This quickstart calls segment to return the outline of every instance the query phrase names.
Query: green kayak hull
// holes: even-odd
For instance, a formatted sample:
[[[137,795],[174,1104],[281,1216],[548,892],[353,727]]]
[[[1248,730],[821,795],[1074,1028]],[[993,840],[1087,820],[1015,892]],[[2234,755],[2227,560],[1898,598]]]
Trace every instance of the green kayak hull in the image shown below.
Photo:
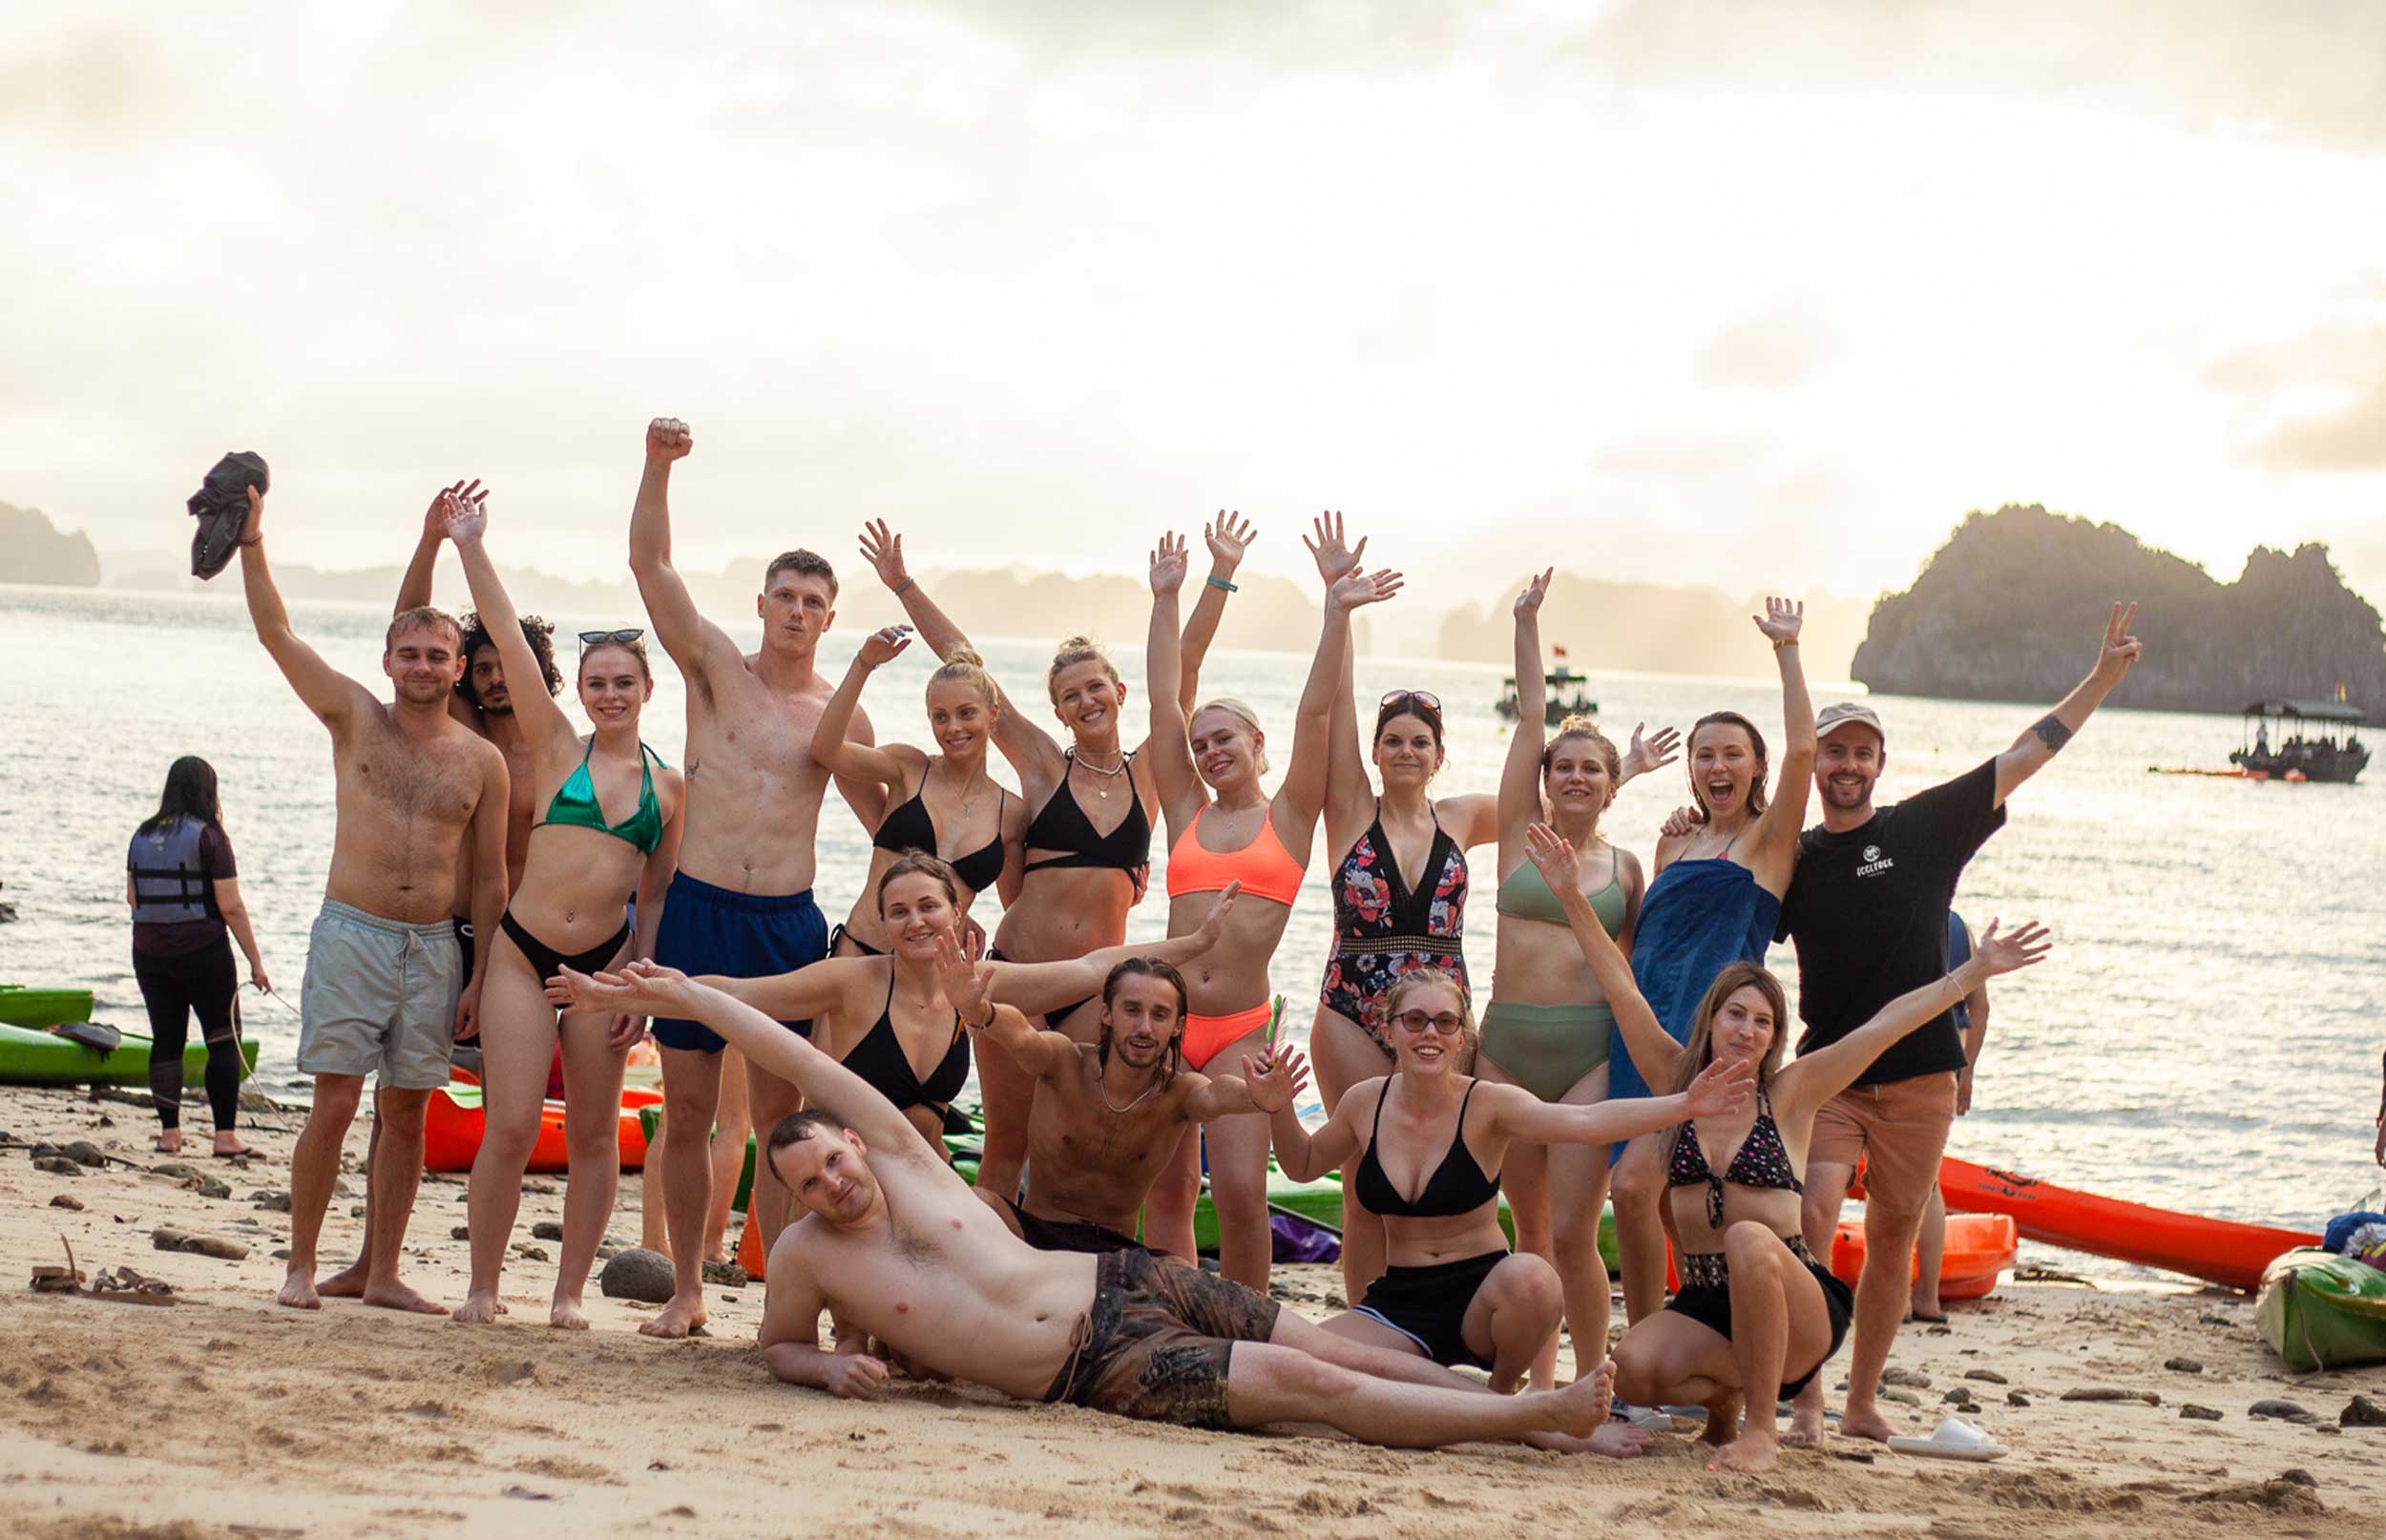
[[[94,997],[90,989],[41,988],[0,983],[0,1025],[38,1028],[91,1020]]]
[[[152,1043],[149,1036],[124,1031],[119,1048],[103,1056],[98,1051],[48,1032],[11,1025],[0,1025],[0,1085],[41,1086],[82,1085],[147,1086]],[[194,1039],[183,1053],[185,1083],[196,1085],[203,1078],[206,1061],[205,1043]],[[259,1048],[253,1039],[241,1043],[241,1055],[250,1072],[254,1070]]]
[[[2258,1331],[2292,1371],[2303,1372],[2386,1362],[2386,1273],[2362,1261],[2315,1249],[2299,1249],[2281,1254],[2266,1267],[2255,1304]]]

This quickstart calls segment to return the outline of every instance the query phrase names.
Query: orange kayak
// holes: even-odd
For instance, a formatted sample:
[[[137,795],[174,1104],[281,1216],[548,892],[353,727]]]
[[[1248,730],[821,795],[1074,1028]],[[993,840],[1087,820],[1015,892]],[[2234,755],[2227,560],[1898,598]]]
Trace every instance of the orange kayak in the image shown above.
[[[1994,1290],[2000,1274],[2015,1266],[2018,1236],[2015,1219],[2003,1214],[1950,1215],[1947,1219],[1939,1292],[1940,1299],[1978,1299]],[[1866,1258],[1866,1243],[1861,1220],[1842,1220],[1834,1237],[1830,1262],[1831,1274],[1853,1286]]]
[[[426,1113],[425,1169],[447,1174],[471,1170],[486,1131],[479,1087],[458,1082],[432,1092]],[[640,1088],[624,1089],[619,1121],[620,1169],[627,1171],[642,1170],[647,1142],[637,1109],[661,1102],[660,1092]],[[535,1143],[527,1170],[534,1173],[563,1173],[567,1168],[563,1101],[548,1100],[543,1106]]]
[[[2185,1214],[2069,1190],[2029,1177],[1948,1157],[1941,1162],[1940,1188],[1949,1211],[2009,1215],[2026,1238],[2090,1254],[2179,1272],[2233,1288],[2251,1290],[2259,1286],[2266,1264],[2284,1251],[2319,1244],[2315,1235]]]

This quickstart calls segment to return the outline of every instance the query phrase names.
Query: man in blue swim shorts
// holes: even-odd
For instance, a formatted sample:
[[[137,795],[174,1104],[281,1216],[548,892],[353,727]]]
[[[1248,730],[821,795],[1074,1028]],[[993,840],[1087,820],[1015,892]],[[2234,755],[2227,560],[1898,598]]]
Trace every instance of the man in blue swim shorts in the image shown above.
[[[669,480],[672,464],[689,454],[693,438],[683,421],[659,417],[647,429],[644,469],[630,528],[630,566],[658,635],[687,685],[686,801],[679,870],[666,895],[656,939],[657,961],[691,974],[755,976],[789,972],[827,956],[828,926],[812,893],[817,821],[829,776],[811,759],[811,735],[834,686],[815,670],[817,645],[833,621],[838,586],[829,563],[806,550],[790,551],[770,562],[756,606],[764,631],[759,651],[746,656],[722,628],[701,617],[670,558]],[[710,1136],[721,1093],[722,1039],[700,1022],[658,1017],[650,1025],[663,1058],[665,1114],[659,1165],[676,1290],[670,1302],[639,1330],[648,1335],[682,1338],[706,1321],[701,1297],[704,1219],[711,1194]],[[754,1127],[765,1129],[802,1105],[796,1086],[748,1064],[748,1094]],[[785,1193],[774,1183],[758,1183],[750,1201],[766,1251],[785,1220]],[[841,793],[869,827],[883,816],[883,790],[875,785],[840,783]],[[851,732],[860,742],[873,741],[867,718],[857,711]],[[788,1029],[808,1036],[809,1022],[788,1022]]]

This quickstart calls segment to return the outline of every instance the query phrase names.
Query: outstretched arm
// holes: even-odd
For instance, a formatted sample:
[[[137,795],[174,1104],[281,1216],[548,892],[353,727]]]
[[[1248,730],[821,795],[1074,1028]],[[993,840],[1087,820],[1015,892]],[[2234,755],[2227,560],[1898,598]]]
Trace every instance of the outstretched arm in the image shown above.
[[[992,964],[994,991],[1007,1003],[1033,1014],[1067,1009],[1100,993],[1112,968],[1131,958],[1153,958],[1182,968],[1211,950],[1219,941],[1243,884],[1234,880],[1219,892],[1202,925],[1192,932],[1150,943],[1128,943],[1089,952],[1078,958],[1041,963],[1001,962]]]
[[[1353,610],[1393,597],[1402,586],[1401,574],[1387,570],[1370,573],[1353,572],[1335,583],[1328,595],[1320,639],[1298,708],[1291,760],[1279,794],[1298,840],[1297,848],[1305,851],[1326,800],[1328,752],[1335,695],[1341,692],[1349,667]]]
[[[1547,1103],[1518,1086],[1503,1085],[1485,1086],[1494,1132],[1510,1139],[1538,1144],[1606,1144],[1663,1130],[1691,1118],[1727,1115],[1741,1109],[1756,1088],[1754,1069],[1744,1061],[1726,1063],[1717,1059],[1705,1068],[1685,1092],[1669,1095],[1613,1099],[1593,1104]]]
[[[704,622],[683,580],[672,563],[668,488],[672,465],[692,451],[692,434],[685,422],[659,417],[648,425],[644,467],[630,525],[629,563],[645,609],[665,650],[693,685],[707,677],[706,670],[714,663],[743,663],[742,656],[725,634]]]
[[[1529,582],[1515,602],[1514,663],[1518,712],[1499,782],[1497,812],[1501,843],[1521,838],[1528,825],[1541,818],[1540,759],[1545,743],[1545,684],[1537,619],[1555,571],[1547,569]]]
[[[1678,1074],[1683,1047],[1666,1032],[1643,995],[1625,954],[1609,935],[1580,886],[1579,859],[1570,843],[1545,823],[1535,822],[1527,830],[1527,853],[1566,913],[1571,931],[1601,989],[1633,1060],[1649,1085],[1664,1084]]]
[[[1227,596],[1234,589],[1231,580],[1257,531],[1238,513],[1223,510],[1204,525],[1205,543],[1212,558],[1208,575],[1186,622],[1181,639],[1180,682],[1179,699],[1188,715],[1199,700],[1199,679],[1205,657],[1220,626]]]
[[[1076,1061],[1077,1046],[1066,1034],[1036,1029],[1017,1007],[990,999],[998,966],[975,956],[975,943],[965,941],[947,928],[936,937],[938,975],[942,991],[969,1031],[1002,1047],[1021,1068],[1039,1078],[1056,1074]]]
[[[254,488],[248,489],[250,511],[241,549],[244,595],[256,634],[304,704],[336,734],[342,731],[360,706],[368,707],[374,702],[360,684],[336,671],[310,646],[297,636],[265,559],[262,523],[264,494]]]
[[[467,501],[477,501],[481,495],[479,481],[474,478],[470,484],[460,481],[435,493],[427,510],[421,536],[401,580],[392,614],[431,605],[436,559],[440,544],[445,537],[447,499],[452,496]]]
[[[2129,631],[2137,606],[2115,601],[2097,661],[2086,677],[2051,711],[2021,735],[1997,760],[1995,805],[2001,805],[2008,796],[2062,750],[2130,670],[2143,653],[2143,642]]]
[[[1179,593],[1186,572],[1185,542],[1182,536],[1163,534],[1151,556],[1150,577],[1154,602],[1147,641],[1147,689],[1151,697],[1149,745],[1162,803],[1173,836],[1198,812],[1203,796],[1189,744],[1187,712],[1183,696],[1178,615]]]
[[[848,737],[863,688],[877,667],[900,655],[910,643],[909,627],[890,625],[866,637],[835,693],[824,708],[811,736],[812,758],[838,777],[898,790],[906,783],[904,763],[890,751]]]
[[[1848,1087],[1892,1045],[1946,1011],[1989,978],[2038,964],[2052,947],[2045,926],[2028,923],[2001,937],[1994,920],[1978,938],[1972,957],[1943,978],[1896,997],[1865,1024],[1831,1045],[1800,1054],[1776,1079],[1778,1096],[1807,1114]]]
[[[1374,792],[1367,773],[1367,750],[1359,736],[1355,692],[1354,648],[1344,647],[1341,676],[1333,695],[1327,751],[1328,787],[1325,807],[1329,847],[1337,853],[1356,842],[1371,819]],[[1347,546],[1341,513],[1329,510],[1313,521],[1313,536],[1302,537],[1329,593],[1335,582],[1358,568],[1367,541],[1363,536],[1355,550]]]
[[[508,679],[524,681],[516,696],[515,714],[524,726],[551,741],[559,737],[576,744],[577,734],[556,699],[530,683],[546,677],[520,624],[518,615],[485,548],[487,491],[471,496],[443,491],[440,502],[446,533],[459,554],[480,621],[495,644]]]
[[[1792,873],[1811,784],[1817,747],[1813,711],[1803,672],[1799,637],[1803,622],[1803,604],[1768,597],[1766,616],[1754,623],[1772,644],[1782,682],[1785,745],[1770,801],[1759,819],[1756,840],[1752,843],[1750,866],[1768,891],[1777,896],[1786,892]]]
[[[1279,1166],[1287,1176],[1299,1181],[1314,1180],[1351,1158],[1359,1149],[1355,1113],[1358,1098],[1347,1092],[1324,1126],[1312,1134],[1303,1124],[1293,1109],[1294,1097],[1307,1081],[1307,1058],[1298,1049],[1279,1044],[1263,1064],[1244,1055],[1245,1082],[1254,1102],[1269,1113],[1272,1143]],[[1390,1079],[1372,1080],[1378,1097],[1387,1092]]]

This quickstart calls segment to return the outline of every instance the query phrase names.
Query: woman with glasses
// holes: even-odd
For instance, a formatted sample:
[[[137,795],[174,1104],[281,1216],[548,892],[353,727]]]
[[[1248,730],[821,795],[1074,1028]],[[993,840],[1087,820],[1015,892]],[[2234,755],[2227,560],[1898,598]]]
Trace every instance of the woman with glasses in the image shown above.
[[[1489,1371],[1494,1391],[1516,1390],[1557,1330],[1564,1300],[1550,1262],[1530,1254],[1511,1254],[1497,1218],[1500,1172],[1525,1145],[1599,1145],[1694,1116],[1723,1116],[1744,1105],[1754,1083],[1747,1066],[1713,1064],[1662,1111],[1645,1102],[1590,1105],[1551,1103],[1517,1087],[1477,1079],[1466,1072],[1476,1034],[1464,993],[1455,976],[1428,966],[1409,971],[1388,990],[1383,1009],[1393,1053],[1392,1072],[1354,1086],[1319,1131],[1308,1132],[1284,1096],[1269,1122],[1276,1155],[1287,1176],[1308,1180],[1339,1164],[1356,1171],[1359,1187],[1387,1226],[1391,1263],[1351,1310],[1322,1322],[1323,1330],[1447,1365],[1465,1363]],[[1305,1079],[1305,1061],[1297,1050],[1282,1046],[1245,1072],[1253,1090]],[[1634,1453],[1643,1434],[1613,1423],[1608,1453]]]
[[[563,1238],[549,1322],[555,1327],[586,1329],[582,1300],[588,1271],[612,1213],[618,1184],[618,1118],[625,1060],[645,1023],[606,1013],[557,1013],[545,998],[544,984],[567,966],[584,972],[616,967],[627,956],[649,956],[680,842],[685,780],[639,739],[639,718],[653,687],[640,630],[584,631],[576,674],[579,699],[595,730],[585,744],[558,703],[534,689],[514,697],[518,723],[532,749],[536,815],[523,873],[490,948],[480,1013],[486,1129],[469,1184],[471,1284],[453,1320],[486,1324],[500,1312],[497,1291],[558,1040],[563,1063],[568,1178]],[[534,677],[537,670],[513,607],[482,543],[488,521],[484,494],[471,500],[446,493],[446,528],[509,677]],[[637,936],[623,915],[636,895]]]

